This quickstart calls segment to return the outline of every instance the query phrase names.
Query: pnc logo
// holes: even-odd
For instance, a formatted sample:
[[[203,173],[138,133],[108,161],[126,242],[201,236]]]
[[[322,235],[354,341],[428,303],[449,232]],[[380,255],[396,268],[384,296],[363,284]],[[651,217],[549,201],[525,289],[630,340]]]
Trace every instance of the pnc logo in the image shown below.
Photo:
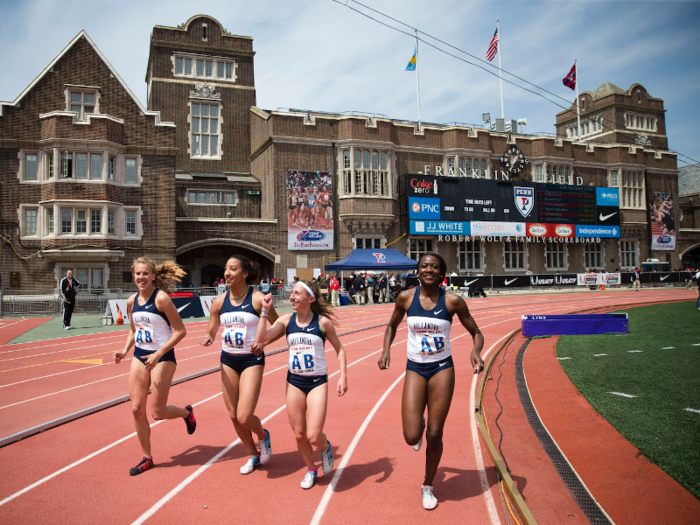
[[[419,203],[418,202],[414,202],[412,205],[412,208],[413,212],[418,213],[419,213],[421,208]]]
[[[544,237],[547,233],[547,227],[542,224],[532,224],[528,226],[528,234],[535,237]]]
[[[572,235],[573,235],[573,229],[571,226],[567,225],[560,225],[556,226],[555,231],[556,235],[560,237],[568,237]]]

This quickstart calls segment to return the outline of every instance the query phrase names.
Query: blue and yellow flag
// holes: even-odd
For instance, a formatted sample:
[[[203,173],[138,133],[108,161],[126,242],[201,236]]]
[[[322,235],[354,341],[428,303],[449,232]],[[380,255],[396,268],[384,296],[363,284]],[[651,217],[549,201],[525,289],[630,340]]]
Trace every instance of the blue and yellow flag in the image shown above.
[[[417,58],[416,57],[416,52],[414,48],[414,53],[407,66],[405,70],[406,71],[415,71],[416,69]]]

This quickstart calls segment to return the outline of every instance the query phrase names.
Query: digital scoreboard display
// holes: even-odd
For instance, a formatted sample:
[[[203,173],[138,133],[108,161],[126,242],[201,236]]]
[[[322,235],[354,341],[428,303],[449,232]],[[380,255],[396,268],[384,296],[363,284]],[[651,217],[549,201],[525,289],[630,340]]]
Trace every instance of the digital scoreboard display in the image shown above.
[[[405,178],[411,234],[420,235],[456,234],[549,237],[620,237],[619,189],[615,188],[535,183],[527,181],[513,181],[459,177],[442,177],[419,175],[409,175]]]

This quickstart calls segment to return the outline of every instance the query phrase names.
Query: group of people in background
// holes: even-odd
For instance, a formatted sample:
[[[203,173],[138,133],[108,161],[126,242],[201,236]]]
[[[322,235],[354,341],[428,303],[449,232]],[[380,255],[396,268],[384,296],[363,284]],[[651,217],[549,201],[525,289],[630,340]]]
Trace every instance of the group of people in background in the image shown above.
[[[290,299],[293,312],[280,315],[275,311],[272,294],[256,290],[253,285],[259,281],[260,267],[245,256],[234,255],[227,261],[225,269],[225,290],[212,303],[208,328],[199,341],[202,346],[212,346],[222,326],[220,363],[223,398],[235,431],[249,455],[239,472],[246,476],[270,461],[272,454],[271,435],[255,412],[262,387],[266,345],[286,336],[288,359],[285,398],[288,417],[298,450],[306,467],[301,489],[312,489],[317,477],[314,449],[320,451],[322,472],[327,475],[334,467],[334,455],[330,440],[324,432],[329,387],[325,345],[327,339],[335,351],[338,363],[337,395],[343,397],[348,390],[346,353],[336,331],[338,319],[322,295],[317,281],[295,280]],[[421,499],[424,508],[432,511],[438,504],[432,485],[443,451],[443,432],[455,386],[455,375],[449,331],[455,314],[474,339],[470,359],[475,375],[484,369],[480,354],[485,341],[463,299],[440,286],[446,275],[446,264],[439,254],[426,253],[418,261],[418,286],[401,292],[386,330],[383,349],[378,365],[380,370],[389,369],[391,345],[404,316],[408,317],[407,363],[401,410],[404,441],[418,452],[425,437],[427,448]],[[129,473],[134,477],[154,467],[146,402],[150,391],[150,409],[153,420],[183,419],[188,435],[198,429],[192,405],[179,407],[166,404],[176,367],[175,346],[185,338],[186,329],[167,291],[186,274],[173,260],[158,265],[143,256],[133,261],[132,274],[138,291],[127,300],[130,328],[123,350],[113,353],[115,364],[125,360],[132,346],[135,353],[130,365],[129,387],[134,423],[143,458]],[[383,273],[374,275],[355,275],[351,285],[355,291],[384,290],[396,282],[396,278]],[[340,284],[335,276],[328,276],[327,282],[333,292],[339,290]]]

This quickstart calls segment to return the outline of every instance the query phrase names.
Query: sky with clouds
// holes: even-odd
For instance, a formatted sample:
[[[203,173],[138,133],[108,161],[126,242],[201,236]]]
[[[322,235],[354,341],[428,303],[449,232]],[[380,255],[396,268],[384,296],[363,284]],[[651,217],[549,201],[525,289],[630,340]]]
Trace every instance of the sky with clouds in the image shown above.
[[[84,28],[136,95],[145,103],[145,78],[151,31],[154,25],[177,26],[199,12],[217,18],[230,33],[254,37],[257,106],[267,109],[296,108],[335,112],[351,111],[381,114],[397,119],[417,120],[415,73],[403,71],[414,50],[414,39],[370,19],[333,0],[230,0],[199,5],[183,0],[119,1],[85,0],[0,0],[0,76],[0,100],[13,100],[79,31]],[[503,69],[569,101],[547,95],[554,103],[509,84],[504,85],[506,119],[528,118],[526,133],[554,133],[555,114],[574,100],[574,93],[561,82],[577,57],[580,91],[593,90],[606,80],[626,90],[633,82],[643,84],[652,96],[664,99],[670,148],[700,162],[700,145],[696,133],[700,124],[700,1],[668,0],[664,1],[504,0],[366,0],[362,3],[458,48],[449,52],[476,63],[461,50],[483,59],[500,17]],[[423,43],[419,44],[421,112],[423,122],[482,124],[482,113],[500,116],[499,78]],[[403,31],[413,31],[348,0],[346,4]],[[443,50],[449,47],[422,36]]]

